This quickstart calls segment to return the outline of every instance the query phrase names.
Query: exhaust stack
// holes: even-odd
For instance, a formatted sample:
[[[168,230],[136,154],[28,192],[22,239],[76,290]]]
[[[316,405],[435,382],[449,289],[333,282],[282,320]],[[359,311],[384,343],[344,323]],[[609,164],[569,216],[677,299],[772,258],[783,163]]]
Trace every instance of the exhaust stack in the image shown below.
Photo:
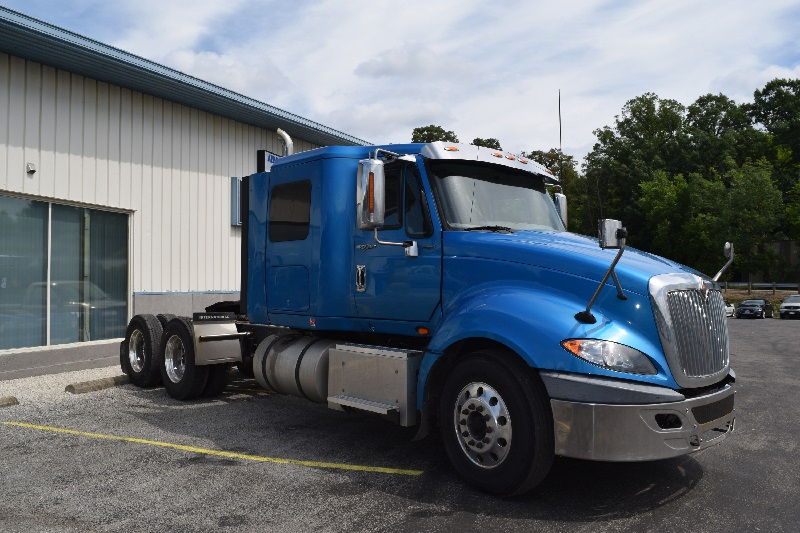
[[[288,156],[293,154],[293,142],[291,138],[288,133],[278,127],[277,133],[283,140],[285,144],[285,152],[284,156]]]

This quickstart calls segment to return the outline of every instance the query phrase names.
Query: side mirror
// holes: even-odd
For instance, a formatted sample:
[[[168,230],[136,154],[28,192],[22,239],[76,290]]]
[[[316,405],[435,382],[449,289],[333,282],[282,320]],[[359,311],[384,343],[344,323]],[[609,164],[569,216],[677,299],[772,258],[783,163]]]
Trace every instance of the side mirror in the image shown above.
[[[627,237],[627,232],[623,226],[621,221],[612,219],[601,219],[599,222],[599,246],[604,249],[610,248],[617,249],[624,247],[624,242]]]
[[[566,195],[562,193],[556,192],[554,195],[555,205],[559,215],[565,227],[567,226],[567,199]]]
[[[724,255],[728,260],[718,272],[712,279],[713,282],[717,282],[721,277],[723,273],[727,270],[732,263],[734,259],[734,247],[732,242],[726,242],[723,251]]]
[[[724,256],[728,259],[730,259],[734,254],[734,250],[733,243],[731,242],[726,242],[724,246],[724,252],[723,250]]]
[[[359,160],[357,197],[358,201],[357,210],[359,229],[374,229],[383,225],[385,216],[385,185],[384,162],[378,158]]]

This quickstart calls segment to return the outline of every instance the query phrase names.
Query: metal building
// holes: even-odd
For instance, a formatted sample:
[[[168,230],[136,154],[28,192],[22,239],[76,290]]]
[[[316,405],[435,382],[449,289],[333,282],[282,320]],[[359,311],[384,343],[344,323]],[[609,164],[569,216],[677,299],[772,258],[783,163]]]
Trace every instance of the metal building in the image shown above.
[[[280,127],[293,137],[295,152],[329,144],[367,144],[362,140],[98,42],[7,9],[0,7],[0,378],[25,374],[15,369],[53,363],[113,357],[130,315],[157,310],[185,315],[214,301],[238,298],[240,229],[231,222],[231,178],[254,173],[256,149],[281,154],[285,146],[275,130]]]

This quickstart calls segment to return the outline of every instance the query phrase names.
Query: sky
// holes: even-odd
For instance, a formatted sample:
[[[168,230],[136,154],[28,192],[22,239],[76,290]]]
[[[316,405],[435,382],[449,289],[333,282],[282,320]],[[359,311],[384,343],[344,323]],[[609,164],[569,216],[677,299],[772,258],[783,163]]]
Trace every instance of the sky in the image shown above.
[[[627,100],[649,91],[690,105],[701,94],[722,92],[740,102],[752,101],[753,92],[775,77],[800,77],[800,4],[797,0],[699,1],[695,0],[543,1],[408,0],[401,2],[346,0],[285,1],[225,0],[0,0],[2,5],[106,43],[375,143],[409,143],[413,127],[435,123],[455,132],[463,143],[478,137],[495,137],[511,153],[559,146],[558,93],[561,89],[564,151],[581,159],[593,148],[595,129],[612,124]]]

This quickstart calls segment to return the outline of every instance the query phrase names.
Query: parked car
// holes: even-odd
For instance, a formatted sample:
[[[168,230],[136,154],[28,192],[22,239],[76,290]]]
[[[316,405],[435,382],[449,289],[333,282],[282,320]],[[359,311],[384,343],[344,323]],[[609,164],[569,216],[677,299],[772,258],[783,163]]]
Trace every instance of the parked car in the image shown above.
[[[735,315],[735,305],[727,301],[725,301],[725,308],[726,316],[729,317],[734,317]]]
[[[770,301],[762,299],[753,299],[743,301],[736,312],[736,318],[772,318],[774,309],[773,305]]]
[[[786,319],[793,318],[800,319],[800,295],[790,295],[781,304],[779,309],[780,319]]]

